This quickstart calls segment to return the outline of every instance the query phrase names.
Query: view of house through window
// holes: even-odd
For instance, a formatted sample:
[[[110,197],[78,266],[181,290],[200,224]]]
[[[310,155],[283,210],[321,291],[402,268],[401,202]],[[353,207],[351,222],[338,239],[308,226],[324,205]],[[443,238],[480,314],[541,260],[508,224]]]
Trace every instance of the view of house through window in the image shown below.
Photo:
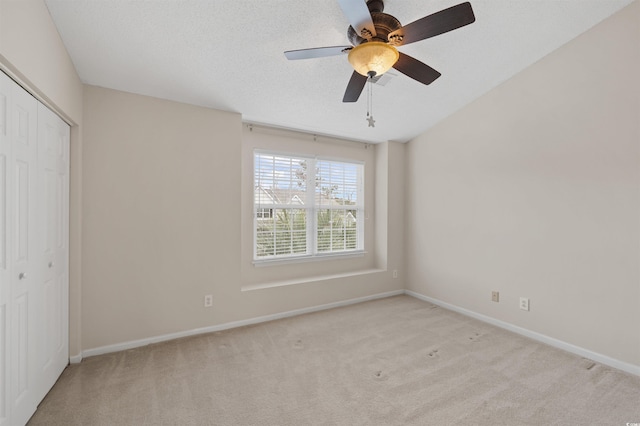
[[[258,151],[254,152],[254,260],[350,253],[363,250],[363,164],[300,156],[291,156]]]

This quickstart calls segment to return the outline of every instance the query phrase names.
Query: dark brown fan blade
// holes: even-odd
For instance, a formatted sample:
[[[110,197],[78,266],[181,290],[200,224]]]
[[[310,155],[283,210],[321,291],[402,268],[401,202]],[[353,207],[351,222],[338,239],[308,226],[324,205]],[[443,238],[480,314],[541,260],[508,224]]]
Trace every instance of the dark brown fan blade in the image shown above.
[[[356,102],[358,99],[367,81],[368,77],[362,75],[354,71],[348,84],[343,98],[343,102]]]
[[[399,52],[400,55],[398,60],[392,67],[406,75],[426,85],[428,85],[441,76],[442,75],[438,71],[408,55]]]
[[[377,34],[374,26],[371,15],[365,0],[337,0],[343,12],[350,24],[355,30],[358,35],[364,38],[369,39]]]
[[[354,47],[347,44],[347,46],[337,46],[327,47],[313,48],[297,50],[288,51],[284,52],[286,58],[290,60],[294,60],[316,58],[340,55],[346,53]]]
[[[388,38],[390,44],[397,46],[405,45],[411,43],[442,34],[475,22],[475,18],[470,2],[465,2],[438,12],[427,16],[408,24],[397,30],[389,33]]]

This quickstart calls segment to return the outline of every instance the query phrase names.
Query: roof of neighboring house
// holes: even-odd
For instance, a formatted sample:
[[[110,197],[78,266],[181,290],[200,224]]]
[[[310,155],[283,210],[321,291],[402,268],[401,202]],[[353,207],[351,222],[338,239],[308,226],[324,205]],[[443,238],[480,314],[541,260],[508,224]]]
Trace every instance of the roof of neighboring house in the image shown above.
[[[254,201],[256,206],[278,205],[304,205],[307,196],[306,191],[294,189],[267,188],[259,185],[255,188],[254,195]],[[350,205],[349,201],[343,204],[343,200],[336,198],[332,198],[321,192],[314,192],[316,205],[319,206],[337,206]]]

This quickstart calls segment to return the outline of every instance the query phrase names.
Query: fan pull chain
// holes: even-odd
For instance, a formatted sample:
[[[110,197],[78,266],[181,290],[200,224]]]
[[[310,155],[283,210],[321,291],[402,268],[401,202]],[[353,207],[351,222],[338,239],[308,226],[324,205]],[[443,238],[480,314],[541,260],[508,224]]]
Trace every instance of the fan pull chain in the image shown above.
[[[373,81],[370,75],[367,80],[368,85],[367,96],[367,116],[366,120],[368,121],[368,127],[375,127],[375,121],[373,117],[372,105],[373,101]]]

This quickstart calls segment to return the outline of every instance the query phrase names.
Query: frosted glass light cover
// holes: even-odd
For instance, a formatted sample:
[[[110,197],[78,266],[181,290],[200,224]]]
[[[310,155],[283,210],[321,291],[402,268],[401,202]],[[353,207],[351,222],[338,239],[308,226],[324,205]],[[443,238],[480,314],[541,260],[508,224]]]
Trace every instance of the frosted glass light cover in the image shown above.
[[[348,59],[355,71],[364,76],[368,76],[371,71],[375,72],[374,76],[383,74],[393,66],[399,58],[399,54],[395,47],[383,42],[371,41],[359,45],[353,48],[348,55]]]

